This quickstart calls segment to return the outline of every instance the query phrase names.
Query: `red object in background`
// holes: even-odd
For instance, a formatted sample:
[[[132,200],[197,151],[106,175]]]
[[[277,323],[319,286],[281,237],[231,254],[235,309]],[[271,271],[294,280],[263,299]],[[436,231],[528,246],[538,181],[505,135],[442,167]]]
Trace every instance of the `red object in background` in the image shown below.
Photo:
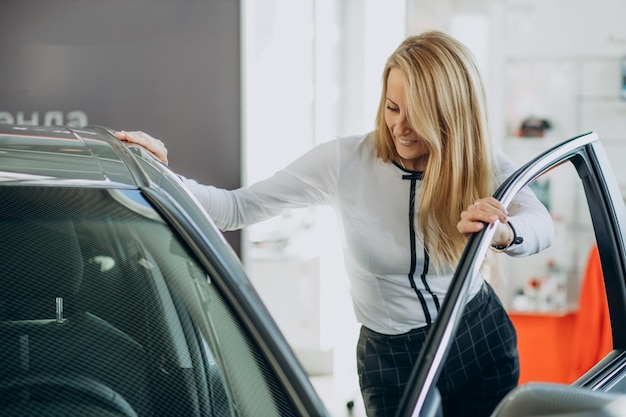
[[[572,335],[576,320],[576,313],[572,313],[563,315],[553,314],[523,313],[509,313],[510,317],[516,329],[518,337],[518,347],[520,363],[520,375],[519,384],[530,382],[544,382],[567,383],[572,382],[570,377],[571,359]]]
[[[520,358],[520,384],[537,381],[563,383],[572,383],[612,350],[612,339],[609,314],[598,250],[595,245],[590,252],[580,293],[579,308],[577,312],[563,315],[551,314],[509,313],[518,334],[518,347]]]
[[[572,343],[572,372],[569,377],[574,380],[588,370],[611,351],[613,346],[610,318],[598,249],[595,245],[590,253],[581,289],[580,303]]]
[[[541,285],[541,284],[540,280],[536,278],[532,278],[531,280],[530,278],[529,284],[532,289],[537,290]]]

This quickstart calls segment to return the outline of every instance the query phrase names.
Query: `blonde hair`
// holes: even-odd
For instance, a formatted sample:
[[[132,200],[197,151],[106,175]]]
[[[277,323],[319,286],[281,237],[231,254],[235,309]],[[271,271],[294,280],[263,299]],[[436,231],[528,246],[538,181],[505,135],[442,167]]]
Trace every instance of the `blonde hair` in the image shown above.
[[[423,237],[425,247],[437,267],[443,267],[444,262],[453,265],[457,263],[467,241],[456,228],[461,212],[477,199],[491,195],[495,189],[495,160],[488,132],[487,116],[484,92],[479,74],[471,53],[462,43],[443,33],[432,31],[408,38],[390,55],[383,72],[383,88],[376,118],[375,143],[377,155],[386,162],[399,160],[392,136],[385,122],[385,111],[387,91],[386,81],[392,68],[400,70],[406,84],[407,122],[426,147],[429,154],[423,178],[421,199],[416,199],[417,226]]]

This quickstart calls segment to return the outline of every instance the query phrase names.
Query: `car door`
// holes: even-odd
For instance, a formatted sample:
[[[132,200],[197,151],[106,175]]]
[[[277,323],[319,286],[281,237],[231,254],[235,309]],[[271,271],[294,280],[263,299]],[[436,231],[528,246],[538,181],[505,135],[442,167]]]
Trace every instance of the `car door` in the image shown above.
[[[567,389],[619,393],[626,393],[626,253],[623,234],[626,229],[626,211],[621,193],[603,145],[595,133],[588,133],[565,141],[552,147],[533,158],[514,173],[493,194],[507,207],[519,191],[554,171],[566,166],[573,167],[587,206],[603,274],[611,325],[612,351],[571,385],[565,385]],[[439,407],[436,384],[467,300],[467,293],[471,279],[483,267],[495,228],[486,228],[470,238],[456,270],[448,295],[442,304],[439,317],[432,330],[417,361],[397,416],[420,416],[437,415]]]

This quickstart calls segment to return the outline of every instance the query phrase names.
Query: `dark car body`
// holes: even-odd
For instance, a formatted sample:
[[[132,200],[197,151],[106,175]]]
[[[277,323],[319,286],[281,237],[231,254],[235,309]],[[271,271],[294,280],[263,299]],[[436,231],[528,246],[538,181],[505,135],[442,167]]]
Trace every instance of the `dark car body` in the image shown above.
[[[0,125],[0,392],[0,415],[196,416],[329,416],[309,379],[247,277],[238,258],[180,179],[142,148],[123,145],[108,129]],[[575,166],[585,190],[603,266],[613,329],[614,351],[573,385],[540,384],[521,387],[504,400],[498,415],[541,415],[541,410],[526,406],[545,402],[564,415],[615,406],[626,389],[626,254],[623,235],[626,225],[626,210],[600,143],[593,133],[566,141],[538,156],[511,176],[495,194],[507,205],[519,190],[556,167],[570,162]],[[483,266],[493,231],[485,229],[471,238],[456,271],[453,284],[414,371],[398,416],[437,415],[441,410],[435,385],[465,302],[468,281]],[[562,398],[572,395],[583,400],[564,408]]]
[[[312,385],[243,271],[239,259],[181,183],[179,178],[140,148],[127,148],[104,128],[69,129],[54,127],[0,125],[0,315],[0,415],[137,415],[189,416],[230,415],[328,415]]]

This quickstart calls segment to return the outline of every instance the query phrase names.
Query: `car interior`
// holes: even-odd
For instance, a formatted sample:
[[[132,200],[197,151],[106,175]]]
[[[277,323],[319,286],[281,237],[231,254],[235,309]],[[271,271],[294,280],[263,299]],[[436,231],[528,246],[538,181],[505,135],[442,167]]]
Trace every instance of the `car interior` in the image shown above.
[[[84,188],[0,187],[0,251],[3,259],[0,263],[0,368],[0,414],[4,416],[56,415],[151,416],[212,416],[237,415],[237,409],[264,402],[253,396],[266,394],[266,406],[274,411],[270,415],[291,415],[289,404],[274,405],[281,391],[245,334],[244,330],[205,272],[160,218],[145,203],[137,204],[139,192]],[[252,370],[246,379],[227,363]],[[213,319],[205,311],[218,316],[225,329],[206,321]],[[253,394],[248,385],[258,386]],[[230,348],[229,339],[239,348]],[[259,380],[253,378],[258,367]]]
[[[125,415],[131,410],[137,410],[138,415],[149,415],[151,406],[144,392],[147,388],[146,371],[146,358],[141,344],[125,332],[86,310],[77,297],[82,283],[84,267],[77,236],[71,221],[58,221],[52,222],[15,221],[2,223],[2,236],[11,236],[0,244],[5,260],[0,268],[3,315],[0,325],[2,350],[1,369],[3,403],[27,398],[36,411],[42,399],[52,396],[57,400],[92,397],[101,402],[105,400]],[[94,404],[85,404],[83,412],[89,413]]]

